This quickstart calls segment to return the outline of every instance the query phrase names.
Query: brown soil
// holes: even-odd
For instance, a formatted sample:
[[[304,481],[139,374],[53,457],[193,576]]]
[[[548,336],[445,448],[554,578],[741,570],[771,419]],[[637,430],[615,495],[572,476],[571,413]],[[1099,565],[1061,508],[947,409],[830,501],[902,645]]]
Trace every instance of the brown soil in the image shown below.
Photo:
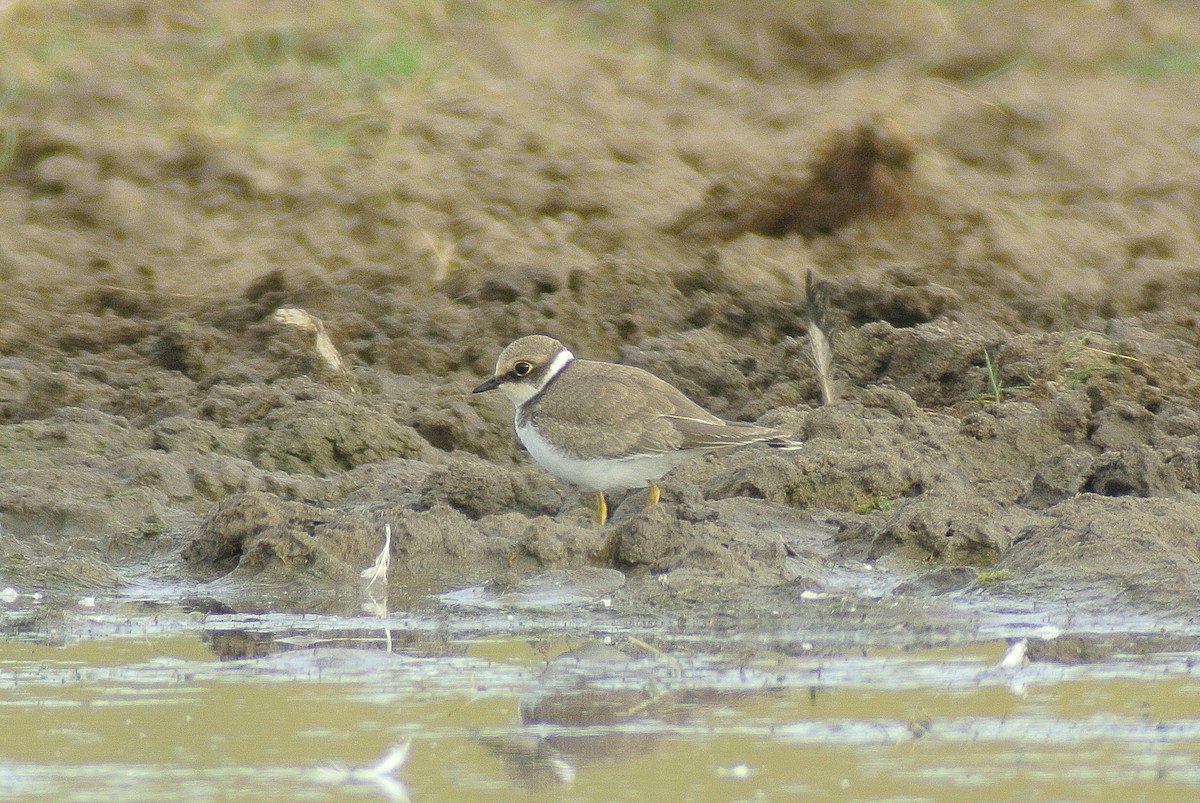
[[[1110,4],[763,3],[627,9],[596,4],[515,5],[506,19],[489,6],[429,4],[417,20],[390,11],[361,30],[338,27],[334,3],[301,20],[272,5],[228,3],[230,24],[118,0],[51,11],[33,3],[0,12],[11,54],[4,57],[0,173],[0,586],[110,590],[152,582],[300,607],[357,584],[392,526],[392,586],[440,590],[595,565],[621,569],[628,603],[707,605],[737,593],[776,606],[839,588],[846,568],[883,561],[896,576],[886,595],[1005,594],[1030,601],[1189,614],[1200,589],[1200,25],[1187,5],[1143,0]],[[655,372],[719,415],[784,427],[807,442],[794,454],[754,448],[694,462],[665,479],[663,503],[645,511],[639,494],[616,500],[609,528],[588,526],[588,496],[547,476],[517,450],[505,399],[470,394],[506,342],[534,331],[558,336],[583,357],[624,361]],[[218,51],[227,43],[258,58],[240,129],[199,116],[169,54]],[[827,283],[840,402],[824,407],[807,349],[804,282],[810,268]],[[415,32],[435,66],[415,76],[339,56],[382,25]],[[271,318],[279,307],[301,307],[321,319],[347,364],[347,375],[325,372],[310,342]],[[345,65],[375,76],[316,132],[303,128],[326,88],[318,79]]]

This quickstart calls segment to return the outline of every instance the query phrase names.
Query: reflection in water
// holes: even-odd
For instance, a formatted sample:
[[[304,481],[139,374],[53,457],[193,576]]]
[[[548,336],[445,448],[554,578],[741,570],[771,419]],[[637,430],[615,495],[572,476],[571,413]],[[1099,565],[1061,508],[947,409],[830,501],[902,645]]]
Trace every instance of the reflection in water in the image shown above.
[[[351,786],[358,785],[371,787],[386,799],[398,803],[407,803],[409,797],[407,788],[397,775],[407,761],[411,747],[411,739],[395,745],[376,763],[367,767],[348,767],[339,764],[317,769],[316,778],[322,784],[333,786]]]
[[[631,625],[616,611],[585,617],[480,608],[385,618],[189,612],[97,600],[96,607],[23,608],[21,598],[0,614],[0,775],[0,797],[56,799],[115,797],[170,799],[377,797],[431,799],[747,799],[925,797],[964,798],[1190,797],[1200,789],[1200,631],[1127,635],[1047,630],[1044,623],[1005,617],[971,623],[988,641],[951,635],[935,643],[867,644],[859,630],[817,632],[802,625],[735,635]]]
[[[479,742],[500,758],[510,777],[529,790],[540,791],[562,785],[573,784],[576,778],[576,768],[572,759],[563,755],[545,739],[537,736],[506,735],[499,737],[482,737]]]
[[[334,763],[316,767],[282,766],[269,767],[225,766],[218,768],[174,769],[151,764],[74,764],[61,767],[0,761],[0,789],[5,799],[107,800],[116,799],[202,800],[231,797],[220,790],[237,789],[235,797],[277,799],[299,797],[311,798],[321,790],[334,799],[365,794],[396,803],[406,803],[410,800],[407,786],[399,775],[408,758],[411,742],[407,740],[395,745],[373,764],[360,767]]]
[[[264,657],[275,650],[275,634],[267,632],[240,630],[214,630],[201,633],[202,639],[210,648],[215,656],[222,661]]]
[[[348,647],[357,650],[372,650],[425,657],[463,655],[467,651],[465,645],[453,643],[443,634],[420,631],[396,631],[391,628],[365,629],[324,629],[317,633],[298,628],[275,631],[233,628],[207,630],[201,633],[201,639],[218,659],[225,661],[262,658],[282,652],[309,651],[317,647]]]
[[[615,762],[634,755],[644,756],[653,753],[658,736],[631,726],[635,721],[650,719],[646,704],[657,697],[645,688],[622,688],[611,683],[615,676],[632,674],[636,661],[611,645],[591,640],[550,660],[545,673],[519,697],[519,729],[511,735],[481,738],[481,742],[501,758],[510,776],[532,791],[573,783],[579,766]],[[554,726],[548,735],[539,732],[539,725]]]

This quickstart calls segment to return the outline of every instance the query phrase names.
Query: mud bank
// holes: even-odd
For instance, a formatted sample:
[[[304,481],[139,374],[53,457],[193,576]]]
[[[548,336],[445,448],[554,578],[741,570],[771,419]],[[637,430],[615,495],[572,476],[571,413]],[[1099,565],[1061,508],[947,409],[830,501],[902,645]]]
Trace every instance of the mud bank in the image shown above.
[[[230,2],[225,20],[181,18],[134,3],[101,4],[86,21],[99,46],[19,72],[16,60],[44,45],[46,29],[75,37],[86,20],[70,9],[21,7],[2,18],[17,54],[4,57],[6,157],[0,164],[0,587],[103,590],[151,581],[239,602],[305,609],[358,586],[391,529],[394,603],[410,589],[512,588],[548,572],[618,569],[627,581],[609,592],[633,606],[784,605],[817,595],[999,595],[1028,601],[1190,615],[1200,580],[1200,241],[1195,56],[1200,30],[1181,6],[1137,2],[1109,12],[1014,3],[944,8],[897,2],[860,14],[825,4],[759,4],[735,19],[715,6],[648,20],[614,9],[555,6],[556,17],[501,17],[466,4],[434,19],[388,18],[426,57],[415,76],[379,56],[378,19],[340,21],[333,5],[306,21]],[[590,527],[584,498],[518,453],[506,401],[469,395],[506,341],[530,332],[552,333],[587,358],[620,360],[655,372],[719,415],[784,427],[807,444],[793,455],[753,448],[693,463],[665,478],[663,503],[646,511],[637,493],[615,503],[610,527]],[[803,278],[810,268],[828,284],[840,401],[823,407],[807,349]],[[190,102],[179,68],[190,58],[217,70],[249,62],[255,70],[209,102],[246,108],[242,124]],[[321,319],[346,361],[346,375],[325,372],[309,340],[271,317],[278,307],[302,307]],[[883,562],[891,580],[844,584]],[[298,122],[283,138],[268,133],[279,120]]]

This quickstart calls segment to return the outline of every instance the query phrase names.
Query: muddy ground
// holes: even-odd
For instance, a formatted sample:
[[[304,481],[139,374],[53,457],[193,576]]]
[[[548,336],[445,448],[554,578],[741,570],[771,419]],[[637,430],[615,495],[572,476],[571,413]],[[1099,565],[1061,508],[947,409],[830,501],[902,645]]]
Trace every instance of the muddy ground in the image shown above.
[[[6,38],[0,179],[0,587],[104,592],[157,585],[236,606],[351,609],[390,524],[392,608],[423,592],[481,586],[501,594],[549,571],[618,568],[626,580],[616,597],[631,607],[797,606],[846,592],[845,573],[885,567],[887,581],[857,583],[878,598],[931,598],[951,591],[1054,605],[1192,615],[1200,582],[1200,25],[1186,2],[938,3],[569,4],[363,4],[348,23],[335,3],[298,20],[286,5],[219,3],[197,12],[117,0],[92,4],[9,4],[0,17]],[[720,416],[781,426],[807,442],[799,453],[753,448],[696,461],[665,478],[662,504],[616,498],[607,528],[590,526],[587,495],[546,475],[517,449],[506,399],[469,394],[510,339],[537,331],[561,338],[581,356],[636,364],[669,380]],[[839,399],[823,406],[809,353],[804,283],[810,269],[828,291]],[[322,320],[348,371],[328,371],[306,336],[271,317],[279,307],[301,307]],[[417,52],[417,67],[403,61],[399,40]]]

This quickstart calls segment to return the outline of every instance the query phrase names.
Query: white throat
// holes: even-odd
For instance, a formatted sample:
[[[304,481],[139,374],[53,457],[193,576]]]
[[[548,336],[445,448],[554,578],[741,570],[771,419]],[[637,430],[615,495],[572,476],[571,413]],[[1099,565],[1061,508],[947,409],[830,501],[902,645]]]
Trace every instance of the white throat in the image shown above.
[[[536,385],[523,382],[509,382],[500,386],[500,390],[511,400],[515,407],[519,408],[538,393],[574,359],[573,353],[568,349],[564,347],[555,355],[540,382]]]

